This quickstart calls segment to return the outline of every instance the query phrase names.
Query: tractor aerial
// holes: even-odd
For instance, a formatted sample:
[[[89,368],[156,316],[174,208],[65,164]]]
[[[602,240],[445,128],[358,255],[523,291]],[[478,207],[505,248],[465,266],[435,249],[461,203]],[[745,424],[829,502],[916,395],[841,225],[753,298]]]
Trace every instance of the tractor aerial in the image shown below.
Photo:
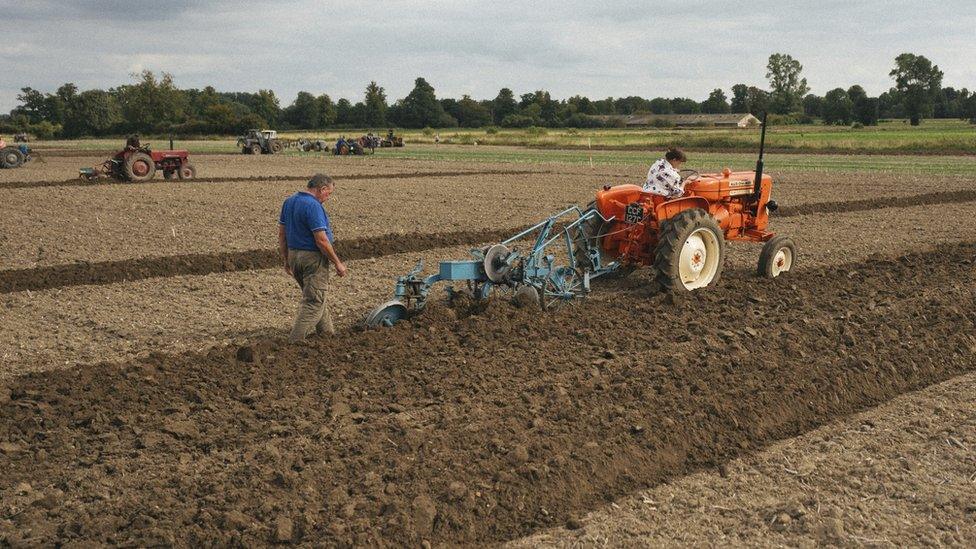
[[[758,262],[758,274],[772,279],[795,267],[796,249],[790,238],[768,231],[769,214],[778,208],[771,198],[772,178],[763,172],[766,122],[763,118],[759,157],[754,172],[734,172],[727,168],[718,174],[686,173],[685,194],[672,200],[643,191],[641,186],[630,184],[602,187],[587,208],[571,207],[497,244],[472,252],[473,259],[458,261],[440,261],[438,273],[422,278],[423,262],[397,281],[393,300],[379,305],[365,317],[366,327],[391,326],[424,310],[432,285],[439,281],[464,282],[467,289],[448,288],[449,298],[464,292],[477,299],[486,299],[494,292],[511,292],[521,301],[536,301],[545,309],[589,293],[592,279],[611,274],[624,275],[640,267],[652,267],[656,281],[662,290],[676,293],[694,291],[717,284],[724,266],[726,241],[764,243]],[[527,251],[520,251],[515,244],[528,240],[533,244]]]

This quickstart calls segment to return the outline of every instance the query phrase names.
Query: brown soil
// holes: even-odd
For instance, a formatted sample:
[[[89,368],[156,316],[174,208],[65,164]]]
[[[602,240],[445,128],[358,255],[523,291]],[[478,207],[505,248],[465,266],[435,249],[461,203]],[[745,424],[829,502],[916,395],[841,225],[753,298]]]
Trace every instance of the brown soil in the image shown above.
[[[796,438],[776,443],[766,450],[730,462],[715,470],[703,471],[628,497],[572,522],[573,529],[559,528],[516,541],[512,547],[667,546],[892,546],[896,547],[947,546],[970,547],[976,545],[976,452],[976,374],[969,374],[895,399],[879,407],[838,421]]]
[[[157,257],[151,256],[125,260],[92,262],[84,261],[40,267],[0,270],[0,293],[57,288],[85,284],[104,284],[153,278],[265,269],[278,266],[278,251],[270,249],[204,254],[189,254]],[[917,229],[917,219],[910,216],[891,217],[889,208],[909,208],[922,205],[961,204],[957,211],[974,210],[970,202],[976,201],[976,191],[958,191],[888,199],[853,202],[833,202],[809,204],[778,210],[775,218],[791,218],[804,215],[874,211],[878,214],[867,218],[871,220],[879,218],[885,231],[879,232],[869,226],[865,229],[876,238],[883,238],[892,230],[936,232],[941,228],[943,233],[928,235],[928,242],[939,241],[946,242],[975,237],[976,233],[969,228],[934,224],[923,229]],[[407,253],[457,245],[474,245],[502,240],[520,231],[524,225],[505,228],[434,233],[389,234],[339,241],[336,246],[342,258],[353,260],[380,257],[396,253]],[[836,242],[835,234],[824,230],[819,220],[807,219],[798,222],[787,219],[775,222],[777,231],[792,236],[801,246],[801,253],[805,256],[811,251],[815,258],[821,244]],[[862,230],[850,245],[869,245]],[[926,209],[918,213],[933,213],[932,219],[937,219],[942,209]],[[883,244],[874,251],[887,250],[887,246]],[[826,242],[814,242],[827,236]],[[818,229],[809,231],[812,224]]]
[[[297,296],[294,283],[277,268],[230,272],[220,271],[221,266],[203,257],[200,265],[218,268],[216,273],[204,276],[153,277],[103,285],[63,286],[43,291],[24,291],[0,295],[0,310],[4,310],[5,328],[0,334],[0,377],[36,370],[58,368],[78,362],[116,361],[143,355],[158,347],[173,353],[226,344],[246,334],[283,332],[289,325]],[[774,228],[792,236],[799,248],[798,270],[854,262],[878,252],[895,255],[930,246],[932,242],[976,241],[976,227],[941,223],[946,211],[938,205],[898,210],[879,210],[824,216],[800,216],[774,221]],[[332,280],[330,300],[342,326],[357,322],[372,307],[391,298],[395,277],[406,272],[422,257],[431,273],[439,260],[467,258],[476,244],[352,261],[350,277]],[[726,270],[749,274],[754,271],[759,249],[757,245],[736,243],[727,247]],[[647,287],[652,277],[642,269],[623,282],[626,287]],[[601,300],[619,290],[618,286],[597,283],[589,300]],[[976,216],[976,202],[957,206],[953,214],[962,217]],[[124,262],[116,268],[133,275],[141,274]],[[113,277],[111,269],[94,271],[102,277]],[[434,298],[443,299],[443,290],[435,288]],[[846,234],[839,236],[834,227],[845,227]]]
[[[124,260],[89,263],[85,262],[28,269],[0,270],[0,294],[30,290],[41,290],[79,285],[97,285],[154,278],[266,269],[278,266],[281,262],[278,250],[267,249],[211,254],[190,254],[177,256],[147,257]],[[443,233],[423,233],[391,234],[346,240],[336,242],[336,251],[344,261],[382,257],[391,254],[417,252],[457,245],[499,241],[514,234],[515,229],[498,230],[478,230]]]
[[[347,333],[302,347],[283,347],[275,340],[256,340],[246,347],[178,357],[155,355],[136,363],[28,375],[8,382],[0,420],[4,472],[0,484],[4,494],[37,494],[27,504],[6,496],[0,533],[8,543],[207,544],[262,544],[278,540],[325,544],[461,543],[512,539],[543,527],[560,525],[601,503],[691,471],[720,465],[770,443],[973,368],[976,353],[976,287],[958,281],[976,276],[976,244],[968,243],[902,257],[797,273],[794,277],[759,283],[752,276],[728,276],[723,287],[675,301],[648,295],[646,289],[623,291],[543,317],[532,311],[492,307],[486,313],[451,322],[445,310],[382,332]],[[898,352],[898,362],[884,361],[879,352]]]
[[[483,175],[523,175],[541,173],[551,173],[528,170],[469,170],[465,171],[429,171],[394,173],[378,174],[363,174],[341,175],[334,176],[335,181],[366,180],[376,180],[383,181],[423,177],[445,177]],[[61,187],[115,185],[131,186],[136,185],[153,185],[163,183],[158,179],[139,182],[119,181],[106,177],[94,179],[84,179],[76,178],[63,180],[14,182],[0,183],[0,189],[10,189],[52,187]],[[290,175],[270,175],[264,176],[229,177],[212,177],[202,176],[193,180],[192,184],[207,183],[230,183],[276,182],[283,181],[298,182],[307,181],[308,176]],[[172,185],[190,183],[177,180],[173,180],[168,183]]]
[[[95,263],[150,256],[210,255],[273,249],[276,244],[274,224],[281,201],[301,185],[298,180],[209,183],[163,183],[140,186],[138,192],[126,185],[104,185],[80,188],[0,189],[5,214],[0,219],[0,269],[24,269],[82,262]],[[393,233],[437,233],[491,229],[505,230],[533,223],[572,204],[585,205],[607,178],[597,175],[541,173],[537,174],[495,174],[342,181],[334,199],[328,205],[340,241]],[[950,203],[968,199],[973,193],[970,182],[952,178],[927,181],[935,194],[912,198],[920,193],[912,178],[896,177],[874,180],[871,184],[885,183],[885,187],[866,187],[868,182],[839,177],[787,175],[777,182],[776,197],[786,215],[812,211],[815,203],[830,203],[828,212],[925,203]],[[58,204],[57,215],[38,215],[38,204]],[[852,207],[840,203],[854,199]]]

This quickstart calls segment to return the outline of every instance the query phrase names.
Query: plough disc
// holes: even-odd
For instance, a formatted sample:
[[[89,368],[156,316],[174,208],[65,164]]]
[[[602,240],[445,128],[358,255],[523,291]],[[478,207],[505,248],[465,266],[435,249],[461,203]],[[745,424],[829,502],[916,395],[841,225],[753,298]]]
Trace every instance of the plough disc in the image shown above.
[[[392,300],[377,307],[366,317],[365,324],[367,328],[390,327],[401,320],[407,318],[408,314],[407,307],[401,302],[397,300]]]

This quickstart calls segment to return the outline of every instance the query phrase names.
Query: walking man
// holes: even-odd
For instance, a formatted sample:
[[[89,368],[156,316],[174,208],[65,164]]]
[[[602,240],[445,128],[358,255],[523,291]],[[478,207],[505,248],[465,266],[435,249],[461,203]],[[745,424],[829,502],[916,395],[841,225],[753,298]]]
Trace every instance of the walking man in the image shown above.
[[[302,299],[299,306],[294,325],[289,337],[290,342],[302,341],[313,332],[319,334],[334,334],[335,330],[326,300],[326,287],[329,280],[329,264],[333,264],[338,276],[345,276],[347,269],[337,255],[332,244],[334,239],[331,224],[323,205],[336,188],[334,182],[328,175],[316,174],[308,181],[306,189],[295,193],[284,201],[279,220],[279,248],[285,271],[294,277],[302,290]]]

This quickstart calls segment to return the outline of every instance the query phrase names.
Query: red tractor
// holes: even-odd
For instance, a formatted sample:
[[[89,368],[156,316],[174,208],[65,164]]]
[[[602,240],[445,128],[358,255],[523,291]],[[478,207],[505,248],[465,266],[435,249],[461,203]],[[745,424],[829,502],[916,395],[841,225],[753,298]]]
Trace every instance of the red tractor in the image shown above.
[[[653,266],[658,283],[667,291],[687,291],[712,285],[719,280],[724,264],[725,241],[764,242],[758,264],[759,275],[773,278],[792,269],[795,262],[796,248],[790,238],[768,231],[769,214],[777,209],[777,202],[770,200],[773,178],[763,173],[763,152],[766,126],[764,119],[759,158],[755,172],[733,172],[727,168],[718,174],[701,175],[688,169],[684,196],[669,200],[661,196],[645,192],[637,185],[606,186],[598,192],[592,205],[601,215],[588,218],[583,228],[587,238],[598,244],[592,248],[581,248],[576,253],[576,260],[586,270],[617,263],[619,272],[625,273],[639,266]]]
[[[79,171],[82,178],[93,179],[104,176],[108,176],[120,181],[144,182],[153,179],[157,171],[162,171],[165,179],[172,179],[177,178],[185,180],[196,178],[196,168],[189,162],[187,150],[176,150],[154,151],[150,149],[149,144],[141,145],[137,138],[130,138],[127,142],[126,147],[107,160],[99,168],[86,168]]]

